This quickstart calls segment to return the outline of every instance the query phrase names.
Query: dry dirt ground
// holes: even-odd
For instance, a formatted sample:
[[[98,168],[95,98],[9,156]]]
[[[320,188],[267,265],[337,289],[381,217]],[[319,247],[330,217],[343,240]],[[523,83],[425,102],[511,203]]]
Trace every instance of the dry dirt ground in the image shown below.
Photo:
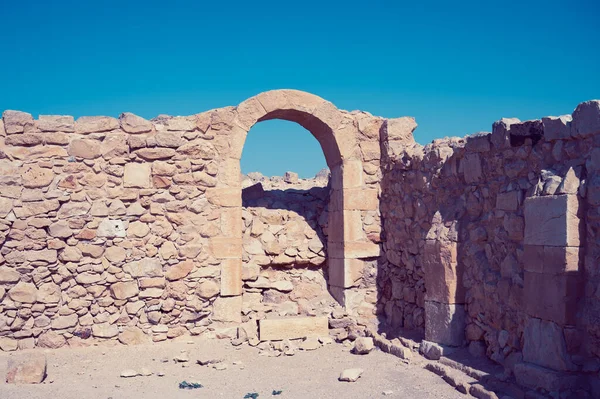
[[[193,338],[187,337],[173,341],[137,346],[94,346],[86,348],[65,348],[54,350],[40,349],[9,353],[0,353],[0,398],[45,398],[69,399],[94,398],[106,399],[149,398],[219,398],[243,399],[248,393],[259,393],[258,399],[271,398],[324,398],[348,399],[355,398],[407,398],[414,399],[437,398],[465,398],[439,377],[423,369],[423,363],[418,361],[408,365],[396,357],[376,350],[367,355],[353,355],[341,344],[330,344],[313,351],[299,351],[293,356],[271,357],[259,354],[259,350],[246,345],[236,348],[224,340]],[[32,351],[43,351],[47,357],[48,368],[46,381],[38,385],[11,385],[4,382],[9,356],[22,356]],[[338,382],[340,371],[348,368],[362,368],[365,372],[356,383]],[[143,368],[153,371],[153,375],[144,377],[120,378],[121,372],[126,369],[139,370]],[[196,359],[223,358],[226,370],[196,364]],[[201,383],[204,388],[188,390],[180,389],[178,384],[183,381]],[[190,360],[186,363],[175,363],[173,359],[182,351],[188,351]],[[273,396],[273,390],[283,392]]]

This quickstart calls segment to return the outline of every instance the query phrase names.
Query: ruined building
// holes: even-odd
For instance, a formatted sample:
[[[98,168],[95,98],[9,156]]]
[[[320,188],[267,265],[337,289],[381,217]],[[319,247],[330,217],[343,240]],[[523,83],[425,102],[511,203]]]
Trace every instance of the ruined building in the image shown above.
[[[118,340],[125,344],[164,340],[184,334],[224,334],[241,325],[250,339],[257,339],[257,320],[310,316],[341,340],[367,334],[386,332],[390,337],[412,332],[444,347],[466,346],[505,366],[522,385],[554,392],[582,387],[600,396],[600,101],[581,102],[571,115],[524,122],[507,118],[494,123],[492,133],[437,140],[423,148],[412,139],[416,124],[413,118],[388,119],[357,111],[345,112],[317,96],[293,90],[264,92],[239,104],[186,117],[161,116],[150,121],[129,113],[111,117],[32,116],[24,112],[4,111],[0,127],[0,349],[86,345],[87,340]],[[247,134],[254,124],[273,118],[297,122],[313,134],[321,145],[332,176],[313,187],[270,191],[249,182],[243,192],[239,161]],[[333,317],[342,305],[349,316]]]

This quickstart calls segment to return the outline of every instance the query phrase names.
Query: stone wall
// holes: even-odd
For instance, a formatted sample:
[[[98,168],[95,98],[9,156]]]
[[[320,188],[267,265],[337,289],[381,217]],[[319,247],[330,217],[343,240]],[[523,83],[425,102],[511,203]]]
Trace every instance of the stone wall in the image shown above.
[[[363,113],[339,111],[330,103],[306,93],[286,90],[264,93],[239,105],[185,117],[160,116],[150,121],[126,112],[118,118],[107,117],[33,116],[24,112],[4,111],[0,125],[0,349],[86,345],[93,341],[118,340],[125,344],[173,338],[183,334],[234,334],[240,321],[255,326],[260,318],[282,315],[309,315],[330,313],[351,292],[352,306],[374,319],[374,287],[370,287],[370,304],[361,307],[367,288],[360,283],[365,263],[371,266],[379,253],[380,220],[378,215],[379,143],[378,128],[382,120]],[[242,182],[239,160],[247,131],[258,119],[281,118],[301,123],[320,141],[333,175],[329,186],[326,180],[308,182],[302,190],[269,191],[242,202]],[[356,194],[345,203],[346,192]]]
[[[600,101],[581,103],[572,115],[522,122],[515,119],[503,119],[493,124],[493,132],[464,137],[436,140],[424,147],[418,145],[390,148],[386,156],[381,205],[386,239],[379,272],[380,312],[388,327],[397,331],[403,328],[421,330],[427,340],[453,346],[468,344],[473,354],[486,354],[512,371],[518,367],[517,377],[525,385],[540,384],[538,365],[549,371],[584,371],[594,375],[598,370],[598,269],[599,264],[598,173],[600,165]],[[558,378],[566,384],[573,381]]]
[[[25,112],[5,111],[0,122],[0,349],[7,350],[37,346],[88,345],[91,341],[118,340],[127,344],[194,334],[236,336],[242,324],[247,338],[256,334],[258,319],[287,316],[328,316],[332,333],[341,340],[376,329],[396,336],[415,331],[429,341],[448,346],[468,345],[470,352],[505,365],[523,383],[553,391],[579,384],[600,391],[600,289],[600,101],[580,103],[572,115],[529,121],[503,119],[493,124],[492,133],[436,140],[425,147],[416,144],[412,134],[417,125],[412,118],[385,119],[357,111],[347,112],[318,97],[289,89],[260,93],[235,107],[221,108],[186,117],[160,116],[150,121],[126,112],[118,118],[98,117],[40,116],[37,120]],[[321,144],[331,175],[304,181],[291,173],[280,179],[265,179],[256,174],[241,177],[239,161],[246,136],[253,125],[267,119],[285,119],[303,125]]]

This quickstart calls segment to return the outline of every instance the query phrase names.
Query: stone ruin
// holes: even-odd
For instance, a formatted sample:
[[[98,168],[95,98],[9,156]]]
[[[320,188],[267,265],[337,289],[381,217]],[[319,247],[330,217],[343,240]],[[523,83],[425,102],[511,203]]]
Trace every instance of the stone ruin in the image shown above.
[[[600,101],[579,103],[573,114],[530,121],[503,119],[493,124],[492,133],[436,140],[424,147],[413,141],[414,118],[382,118],[358,111],[347,112],[314,95],[289,89],[264,92],[237,105],[185,117],[160,116],[150,121],[129,113],[111,117],[32,116],[24,112],[4,111],[0,127],[0,349],[7,351],[37,347],[81,346],[112,339],[127,344],[165,340],[186,334],[238,338],[255,344],[261,340],[290,338],[323,328],[340,341],[367,335],[394,337],[415,334],[441,350],[467,346],[473,355],[485,356],[502,365],[521,385],[546,392],[568,392],[579,388],[600,396]],[[275,182],[255,174],[241,178],[240,159],[247,132],[259,121],[281,118],[302,125],[320,142],[330,172],[312,180],[300,180],[292,173]]]

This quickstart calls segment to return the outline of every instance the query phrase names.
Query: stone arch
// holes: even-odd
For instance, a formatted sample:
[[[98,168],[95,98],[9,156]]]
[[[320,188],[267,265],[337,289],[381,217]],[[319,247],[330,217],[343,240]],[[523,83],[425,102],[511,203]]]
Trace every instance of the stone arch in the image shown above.
[[[364,194],[363,164],[358,141],[358,125],[350,113],[338,109],[331,103],[315,95],[297,90],[274,90],[261,93],[242,102],[235,109],[235,118],[229,131],[229,153],[224,162],[225,174],[236,177],[240,175],[240,160],[247,133],[258,122],[267,120],[280,119],[298,123],[306,129],[319,141],[331,173],[331,187],[329,211],[328,256],[329,285],[330,292],[343,305],[345,290],[353,286],[360,279],[363,265],[360,258],[379,256],[379,245],[369,242],[357,242],[362,233],[361,211],[377,207],[377,194],[373,192],[375,201],[362,201],[357,198]],[[231,178],[207,195],[218,198],[214,202],[230,208],[231,220],[238,219],[239,223],[230,223],[231,227],[225,237],[216,237],[211,240],[215,243],[212,253],[218,258],[222,258],[221,282],[221,297],[232,297],[242,295],[241,269],[242,265],[241,188],[239,179]],[[227,243],[235,242],[233,246]]]

